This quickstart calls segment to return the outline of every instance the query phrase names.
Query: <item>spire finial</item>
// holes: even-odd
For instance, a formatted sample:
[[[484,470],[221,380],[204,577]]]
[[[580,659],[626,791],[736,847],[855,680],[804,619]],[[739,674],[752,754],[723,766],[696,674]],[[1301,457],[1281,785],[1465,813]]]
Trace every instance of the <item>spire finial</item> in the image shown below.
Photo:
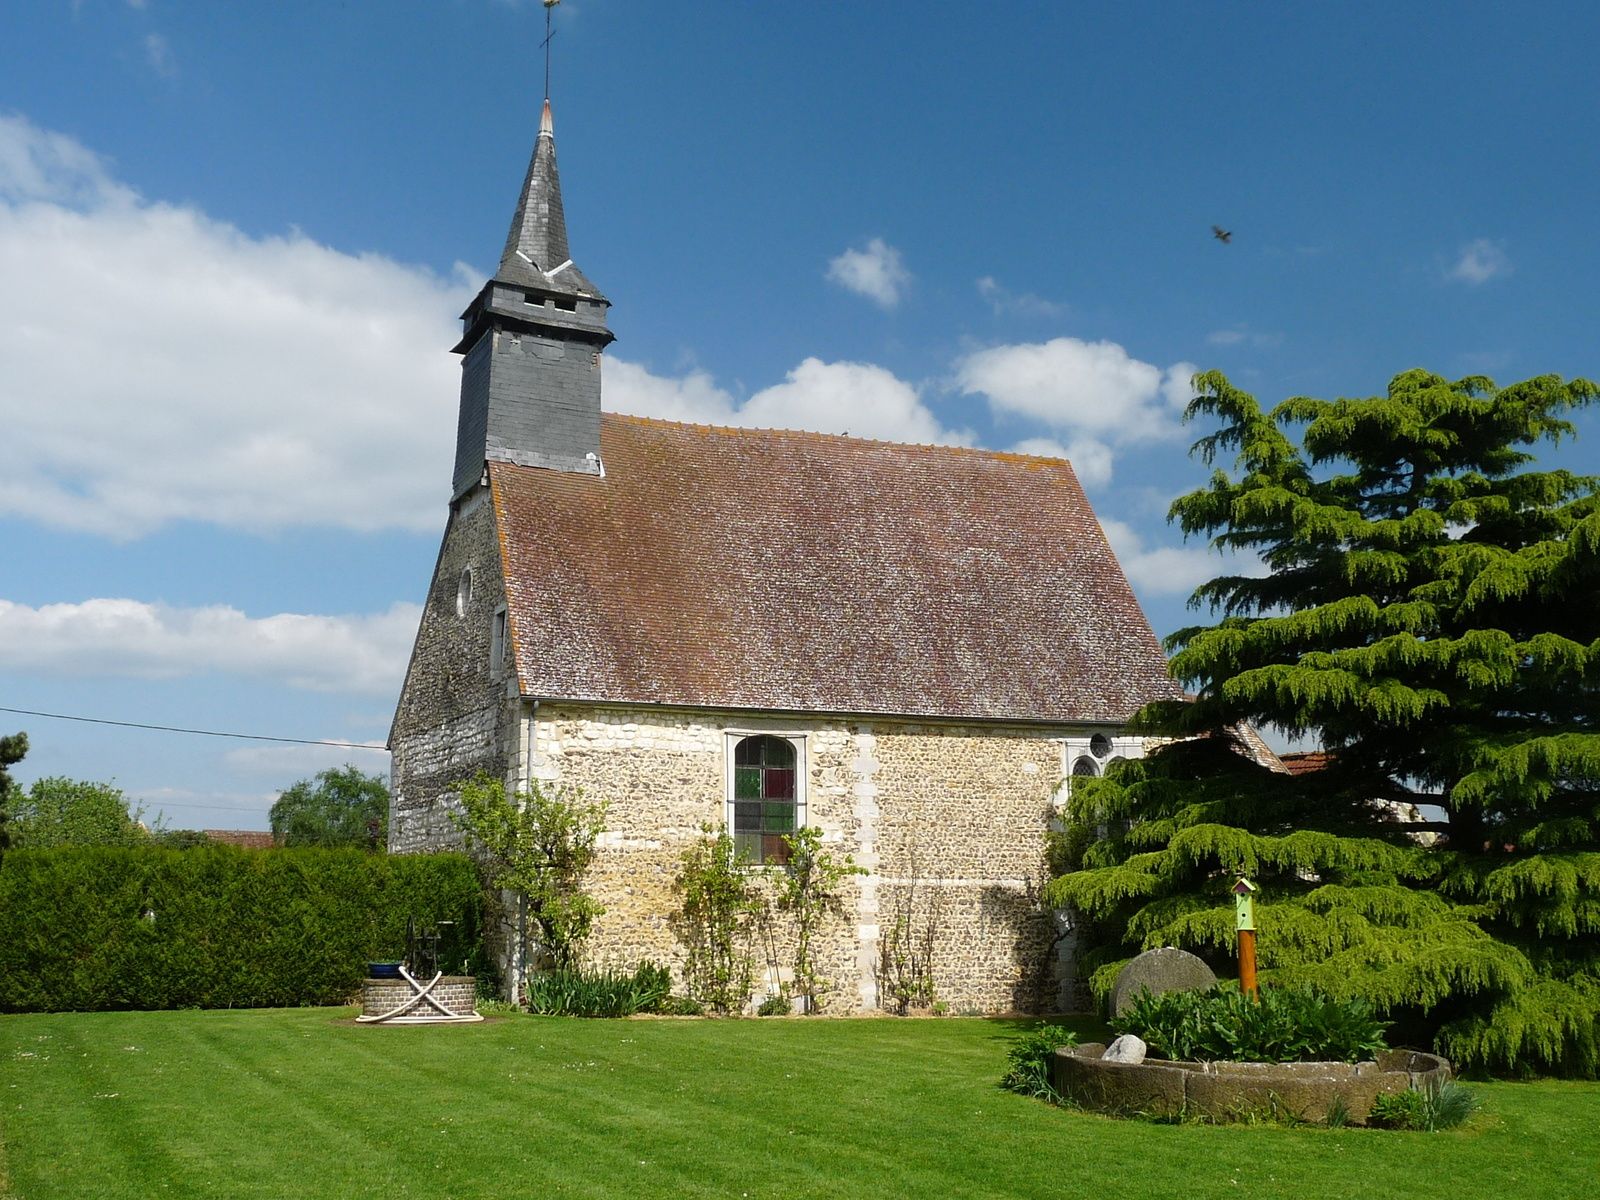
[[[544,97],[547,108],[550,97],[550,50],[555,31],[552,25],[553,9],[561,0],[543,0],[546,16],[546,36],[542,43],[545,54],[545,66]]]

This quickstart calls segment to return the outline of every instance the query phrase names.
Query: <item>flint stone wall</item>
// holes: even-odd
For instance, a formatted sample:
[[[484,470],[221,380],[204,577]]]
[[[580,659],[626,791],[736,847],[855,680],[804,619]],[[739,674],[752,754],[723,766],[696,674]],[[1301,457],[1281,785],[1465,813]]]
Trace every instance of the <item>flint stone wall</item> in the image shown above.
[[[1356,1063],[1207,1063],[1149,1060],[1136,1064],[1103,1060],[1106,1047],[1096,1042],[1057,1050],[1051,1065],[1052,1083],[1062,1095],[1090,1109],[1116,1114],[1172,1117],[1199,1115],[1223,1121],[1261,1114],[1313,1122],[1325,1121],[1336,1101],[1342,1104],[1350,1124],[1366,1125],[1377,1096],[1442,1085],[1452,1077],[1448,1059],[1410,1050],[1382,1051],[1375,1061]]]
[[[647,957],[681,968],[681,948],[670,918],[680,902],[673,888],[684,852],[706,828],[727,822],[728,758],[738,737],[766,732],[798,742],[804,759],[803,822],[821,828],[826,847],[870,872],[845,880],[842,912],[813,941],[821,971],[831,982],[824,1011],[870,1010],[880,1007],[879,973],[886,941],[933,934],[936,998],[953,1011],[1029,1011],[1054,1007],[1061,980],[1048,958],[1056,928],[1036,900],[1046,872],[1042,846],[1063,764],[1059,736],[1033,730],[818,719],[753,719],[747,714],[543,704],[532,720],[530,767],[534,778],[575,786],[610,805],[590,892],[605,908],[587,949],[596,965],[627,966]],[[774,923],[780,965],[792,958],[792,929],[780,913]],[[775,991],[787,965],[759,982],[757,992]]]
[[[494,615],[505,603],[497,534],[486,487],[464,498],[450,519],[426,601],[410,665],[391,731],[391,801],[388,846],[392,852],[403,853],[460,848],[462,838],[448,819],[448,799],[461,783],[481,770],[515,785],[520,706],[510,665],[491,663]],[[472,595],[458,614],[457,599],[463,571],[472,571]]]

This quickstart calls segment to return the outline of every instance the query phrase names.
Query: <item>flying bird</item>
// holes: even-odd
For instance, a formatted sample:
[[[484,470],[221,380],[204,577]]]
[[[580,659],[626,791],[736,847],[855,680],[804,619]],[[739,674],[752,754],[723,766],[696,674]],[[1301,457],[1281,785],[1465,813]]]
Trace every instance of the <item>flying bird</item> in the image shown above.
[[[1216,224],[1211,227],[1213,237],[1225,244],[1231,243],[1232,231],[1226,230]]]

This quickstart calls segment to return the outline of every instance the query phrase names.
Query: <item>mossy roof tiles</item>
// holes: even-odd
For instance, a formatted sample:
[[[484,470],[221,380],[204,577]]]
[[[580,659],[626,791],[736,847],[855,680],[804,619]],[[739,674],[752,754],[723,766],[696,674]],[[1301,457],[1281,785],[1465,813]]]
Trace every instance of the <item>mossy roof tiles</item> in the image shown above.
[[[605,414],[602,424],[603,477],[492,463],[489,472],[504,564],[516,672],[524,696],[592,701],[1007,721],[1120,722],[1147,700],[1177,696],[1162,654],[1070,466],[1065,461],[959,448],[916,446],[809,433],[717,428]]]

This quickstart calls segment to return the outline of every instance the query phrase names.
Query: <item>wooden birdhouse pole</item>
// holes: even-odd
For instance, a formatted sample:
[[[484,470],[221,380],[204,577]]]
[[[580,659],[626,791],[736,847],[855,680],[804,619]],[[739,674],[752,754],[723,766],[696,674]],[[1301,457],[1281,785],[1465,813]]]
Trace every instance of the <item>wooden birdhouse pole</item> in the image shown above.
[[[1253,895],[1258,888],[1247,879],[1241,876],[1231,889],[1235,897],[1236,908],[1238,947],[1239,977],[1241,992],[1253,998],[1259,998],[1257,983]]]

